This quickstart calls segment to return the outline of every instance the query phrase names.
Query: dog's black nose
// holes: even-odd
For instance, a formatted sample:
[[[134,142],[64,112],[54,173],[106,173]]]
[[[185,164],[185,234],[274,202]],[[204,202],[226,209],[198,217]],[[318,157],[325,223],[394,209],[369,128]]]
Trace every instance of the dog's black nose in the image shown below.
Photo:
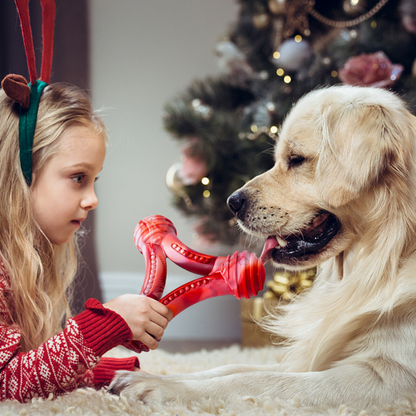
[[[229,196],[228,200],[227,198],[227,203],[232,212],[236,215],[237,213],[242,207],[245,201],[244,194],[238,191]]]

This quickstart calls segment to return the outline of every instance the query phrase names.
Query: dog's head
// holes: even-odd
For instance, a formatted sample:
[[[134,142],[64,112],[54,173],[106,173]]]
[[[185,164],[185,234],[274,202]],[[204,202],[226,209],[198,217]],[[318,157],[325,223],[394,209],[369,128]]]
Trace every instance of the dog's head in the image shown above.
[[[314,266],[347,249],[365,230],[365,221],[380,204],[381,194],[385,196],[394,188],[398,193],[408,179],[409,171],[414,169],[415,118],[411,115],[402,101],[392,93],[381,89],[343,86],[338,86],[311,92],[301,99],[293,108],[283,123],[275,149],[275,164],[272,169],[253,179],[228,198],[228,205],[235,215],[241,228],[251,234],[267,238],[263,252],[265,259],[272,258],[274,264],[296,269]]]

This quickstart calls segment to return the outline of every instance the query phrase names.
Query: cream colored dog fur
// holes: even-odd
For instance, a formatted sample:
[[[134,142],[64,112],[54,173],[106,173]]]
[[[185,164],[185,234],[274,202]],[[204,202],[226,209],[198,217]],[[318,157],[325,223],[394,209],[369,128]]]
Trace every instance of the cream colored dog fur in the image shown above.
[[[219,367],[203,372],[173,376],[158,376],[120,371],[109,390],[123,395],[130,401],[141,400],[148,403],[172,401],[180,397],[184,402],[209,397],[220,399],[235,395],[242,396],[274,397],[285,400],[298,398],[303,406],[334,406],[346,404],[361,408],[393,401],[416,392],[416,119],[397,96],[383,89],[340,86],[313,91],[300,100],[288,115],[281,129],[275,149],[275,167],[255,178],[230,197],[229,204],[243,230],[258,237],[267,238],[264,253],[277,266],[298,270],[320,265],[318,276],[311,290],[277,312],[265,323],[269,329],[287,340],[287,345],[281,348],[281,357],[275,365],[257,366],[249,363]]]

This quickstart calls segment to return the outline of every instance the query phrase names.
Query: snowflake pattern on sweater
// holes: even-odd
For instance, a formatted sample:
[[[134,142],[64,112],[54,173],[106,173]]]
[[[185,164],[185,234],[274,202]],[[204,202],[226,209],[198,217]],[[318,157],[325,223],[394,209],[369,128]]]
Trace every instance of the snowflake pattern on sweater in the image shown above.
[[[8,303],[12,297],[12,292],[4,265],[0,261],[0,400],[11,399],[16,399],[21,402],[26,402],[35,397],[49,398],[50,394],[54,396],[71,391],[82,385],[100,387],[110,382],[116,370],[121,369],[133,370],[139,364],[136,356],[125,359],[108,359],[99,357],[104,353],[117,345],[131,343],[131,332],[124,320],[117,314],[104,308],[98,301],[92,299],[88,301],[93,310],[88,309],[75,317],[67,320],[67,324],[64,330],[40,345],[37,349],[26,352],[20,352],[21,347],[20,343],[21,335],[19,328],[11,323],[8,311]],[[94,337],[94,331],[97,327],[102,328],[109,328],[107,336]],[[97,369],[97,378],[93,375]],[[83,336],[88,333],[88,340]]]

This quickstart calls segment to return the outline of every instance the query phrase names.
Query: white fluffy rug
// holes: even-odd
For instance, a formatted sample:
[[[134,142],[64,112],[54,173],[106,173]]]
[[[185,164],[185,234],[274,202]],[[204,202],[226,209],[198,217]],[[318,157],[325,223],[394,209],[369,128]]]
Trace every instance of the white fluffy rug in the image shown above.
[[[150,407],[145,405],[141,402],[129,403],[122,397],[117,397],[107,393],[104,389],[97,391],[90,389],[79,389],[73,392],[53,400],[34,400],[28,404],[22,404],[12,401],[0,402],[0,415],[4,416],[55,415],[80,415],[84,416],[107,415],[180,416],[191,415],[252,416],[274,415],[285,416],[308,416],[312,415],[345,416],[353,415],[364,416],[381,415],[386,416],[395,415],[399,416],[416,415],[416,395],[405,400],[396,402],[382,408],[358,409],[352,409],[345,406],[330,409],[326,408],[312,408],[299,406],[296,401],[284,402],[274,398],[259,399],[250,397],[239,398],[233,397],[226,401],[222,401],[210,399],[184,406],[179,399],[168,406],[159,405]],[[198,371],[225,364],[250,362],[260,364],[274,363],[276,359],[276,351],[273,347],[242,349],[237,346],[208,352],[204,350],[196,353],[180,354],[172,354],[161,350],[140,354],[141,367],[146,371],[158,374],[169,374]],[[131,355],[131,352],[123,348],[118,348],[111,351],[106,355],[119,357]]]

